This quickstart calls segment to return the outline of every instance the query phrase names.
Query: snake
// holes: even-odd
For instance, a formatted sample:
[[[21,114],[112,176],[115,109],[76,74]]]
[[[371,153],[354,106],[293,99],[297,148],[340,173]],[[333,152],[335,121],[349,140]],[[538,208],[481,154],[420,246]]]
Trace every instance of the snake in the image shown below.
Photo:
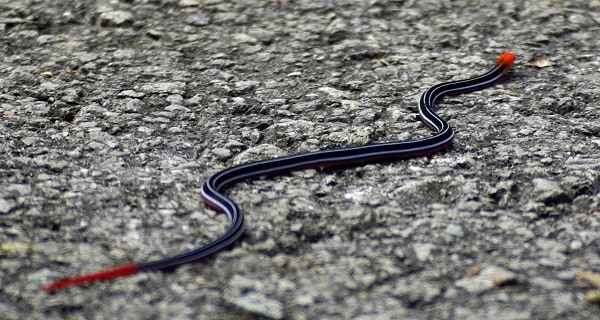
[[[228,228],[223,234],[204,246],[159,260],[140,263],[130,263],[102,271],[58,280],[43,287],[43,291],[50,292],[67,287],[128,276],[143,272],[170,270],[184,264],[195,262],[231,246],[243,235],[246,225],[245,215],[238,205],[223,192],[237,182],[260,177],[277,175],[299,170],[315,168],[336,167],[353,164],[362,164],[394,159],[401,159],[427,156],[447,148],[453,143],[454,131],[447,121],[436,114],[433,107],[444,96],[464,94],[486,88],[498,82],[513,66],[516,56],[510,52],[504,52],[497,57],[493,68],[484,74],[463,80],[440,83],[426,90],[420,97],[417,107],[419,118],[435,134],[425,138],[406,141],[396,141],[371,144],[297,154],[241,164],[221,171],[208,178],[201,190],[202,199],[207,206],[226,215],[229,222]]]

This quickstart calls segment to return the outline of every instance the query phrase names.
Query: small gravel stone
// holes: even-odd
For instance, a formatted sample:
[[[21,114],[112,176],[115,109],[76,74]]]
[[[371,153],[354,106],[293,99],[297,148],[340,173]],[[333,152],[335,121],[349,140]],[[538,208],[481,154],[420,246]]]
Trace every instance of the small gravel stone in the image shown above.
[[[431,252],[434,247],[435,247],[433,244],[429,243],[419,243],[413,245],[414,252],[416,253],[417,258],[421,261],[426,261],[430,259],[431,257]]]
[[[15,206],[15,205],[12,201],[1,198],[0,199],[0,213],[5,214],[11,211]]]
[[[534,187],[533,191],[536,196],[536,200],[541,202],[554,201],[567,197],[566,193],[560,186],[558,182],[547,179],[537,178],[532,181]]]
[[[193,7],[198,6],[202,3],[201,2],[200,0],[180,0],[179,3],[180,6],[183,7]]]
[[[448,234],[459,238],[464,236],[464,232],[462,227],[459,225],[453,224],[449,224],[446,228],[446,233],[448,233]]]
[[[183,94],[185,91],[185,83],[181,82],[159,82],[157,83],[147,83],[140,86],[139,90],[146,93],[162,93],[179,94]]]
[[[231,150],[224,148],[215,148],[212,151],[218,158],[223,159],[231,158],[232,154]]]
[[[228,300],[232,305],[248,313],[269,319],[280,319],[284,318],[284,314],[283,305],[278,301],[270,298],[258,292],[249,292],[249,293],[234,297],[230,297]]]
[[[111,11],[109,12],[104,12],[100,14],[98,21],[101,26],[107,27],[116,26],[120,26],[134,22],[134,16],[131,12],[125,11]]]
[[[491,265],[486,267],[476,276],[469,278],[458,279],[455,283],[456,286],[472,294],[479,294],[491,289],[498,285],[500,283],[511,283],[519,280],[514,272],[512,272],[500,267]]]
[[[318,90],[329,95],[330,98],[338,99],[351,97],[351,94],[348,93],[344,91],[329,87],[322,87],[318,89]]]

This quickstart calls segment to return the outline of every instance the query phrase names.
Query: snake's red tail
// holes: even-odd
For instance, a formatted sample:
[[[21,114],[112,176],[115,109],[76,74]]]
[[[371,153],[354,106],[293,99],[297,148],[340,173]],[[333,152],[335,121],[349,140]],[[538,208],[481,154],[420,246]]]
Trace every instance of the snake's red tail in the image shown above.
[[[45,286],[42,289],[47,292],[50,292],[71,286],[75,286],[98,281],[108,280],[121,277],[129,276],[138,273],[138,265],[134,263],[135,264],[129,264],[106,270],[86,275],[78,276],[70,278],[65,278]]]

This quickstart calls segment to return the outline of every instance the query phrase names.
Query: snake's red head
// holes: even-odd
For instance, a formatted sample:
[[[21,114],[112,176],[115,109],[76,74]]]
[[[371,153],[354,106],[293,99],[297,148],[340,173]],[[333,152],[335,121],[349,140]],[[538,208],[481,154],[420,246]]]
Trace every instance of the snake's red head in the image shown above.
[[[515,56],[512,52],[505,52],[498,56],[498,57],[496,61],[496,66],[500,66],[504,69],[502,73],[503,74],[509,71],[513,64],[514,64]]]

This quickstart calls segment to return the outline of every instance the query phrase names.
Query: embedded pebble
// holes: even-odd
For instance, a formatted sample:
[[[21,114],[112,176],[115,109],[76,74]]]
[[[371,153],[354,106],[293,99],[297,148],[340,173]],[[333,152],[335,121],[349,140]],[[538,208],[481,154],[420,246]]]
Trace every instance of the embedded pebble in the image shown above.
[[[100,25],[105,27],[118,26],[123,26],[121,25],[132,23],[134,19],[134,15],[130,12],[126,11],[111,11],[107,12],[104,12],[100,14],[98,21]]]
[[[5,214],[11,211],[15,206],[15,205],[12,201],[1,198],[0,199],[0,212],[1,214]]]
[[[320,87],[322,88],[318,88],[318,90],[325,93],[331,97],[331,98],[338,99],[343,98],[347,98],[351,96],[350,94],[344,91],[339,90],[334,88],[328,87]]]
[[[224,148],[215,148],[211,151],[219,158],[222,159],[226,159],[232,156],[232,154],[231,150]]]
[[[228,297],[227,301],[234,306],[250,314],[258,316],[267,319],[281,319],[285,316],[282,303],[257,292],[251,292],[233,297]]]
[[[556,200],[562,197],[566,197],[565,191],[561,188],[558,182],[552,180],[540,178],[532,179],[533,187],[533,192],[536,196],[536,200],[544,202],[549,201]]]
[[[472,294],[477,294],[482,293],[495,287],[500,283],[509,283],[514,281],[518,281],[516,274],[498,266],[490,265],[482,269],[479,274],[473,277],[460,279],[455,282],[455,286],[464,290]]]

